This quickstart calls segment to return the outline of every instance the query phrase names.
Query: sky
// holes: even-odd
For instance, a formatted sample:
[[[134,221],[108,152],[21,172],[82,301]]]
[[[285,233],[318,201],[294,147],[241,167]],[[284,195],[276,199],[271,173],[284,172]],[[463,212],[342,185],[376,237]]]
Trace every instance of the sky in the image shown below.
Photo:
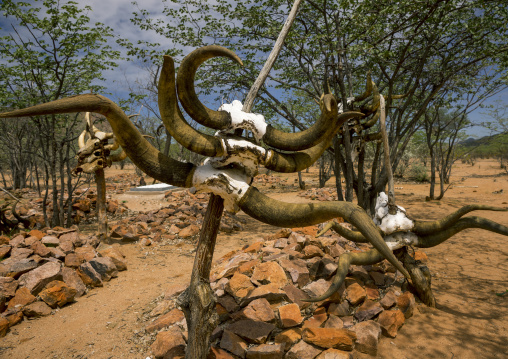
[[[138,40],[147,40],[160,43],[162,48],[171,48],[175,46],[168,40],[151,32],[141,30],[135,25],[130,20],[132,13],[138,11],[138,7],[146,10],[154,16],[162,16],[163,5],[174,6],[170,1],[164,2],[161,0],[145,0],[139,1],[139,5],[135,5],[129,0],[74,0],[81,6],[89,5],[94,10],[87,14],[90,18],[92,23],[100,22],[111,27],[117,36],[130,39],[134,43]],[[112,94],[111,99],[125,97],[127,93],[125,85],[126,81],[133,83],[135,80],[144,76],[143,70],[138,67],[134,62],[124,60],[118,62],[119,66],[113,70],[107,71],[104,75],[107,80],[105,84],[108,90]],[[489,119],[483,114],[485,110],[478,109],[470,115],[470,119],[474,122],[481,122]],[[490,134],[489,131],[481,127],[474,127],[468,131],[468,135],[481,137]],[[8,22],[4,17],[0,17],[1,36],[12,30]],[[501,93],[487,102],[487,104],[493,103],[498,98],[504,99],[508,104],[508,89]],[[125,52],[112,40],[109,44],[116,49],[119,49],[125,56]],[[24,0],[30,3],[31,0]]]

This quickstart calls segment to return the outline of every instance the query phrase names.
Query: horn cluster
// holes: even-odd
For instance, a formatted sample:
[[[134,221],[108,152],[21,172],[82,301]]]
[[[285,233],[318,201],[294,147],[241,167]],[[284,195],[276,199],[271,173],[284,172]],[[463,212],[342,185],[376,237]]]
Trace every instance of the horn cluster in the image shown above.
[[[76,156],[78,161],[77,165],[71,173],[76,176],[81,173],[94,173],[99,170],[111,166],[113,162],[121,161],[127,157],[126,153],[123,150],[118,153],[112,153],[111,151],[117,150],[120,146],[116,140],[114,134],[101,131],[91,123],[89,112],[87,112],[85,116],[87,127],[80,135],[78,139],[79,150]],[[110,139],[114,140],[112,144],[108,143]]]

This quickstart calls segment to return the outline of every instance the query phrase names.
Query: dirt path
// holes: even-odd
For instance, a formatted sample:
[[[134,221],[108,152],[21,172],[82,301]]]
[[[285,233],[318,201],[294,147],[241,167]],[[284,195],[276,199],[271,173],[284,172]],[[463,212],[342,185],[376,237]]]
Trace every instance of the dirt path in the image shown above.
[[[440,246],[424,250],[428,254],[438,308],[432,309],[419,305],[413,317],[407,321],[395,339],[383,338],[380,342],[378,358],[445,358],[449,359],[508,358],[508,298],[495,295],[508,290],[508,248],[506,237],[481,230],[468,230],[460,233]],[[91,291],[72,305],[62,308],[52,316],[24,322],[12,328],[10,333],[0,340],[0,358],[18,359],[23,358],[144,358],[150,354],[145,345],[137,339],[144,326],[138,319],[153,308],[152,302],[172,284],[184,284],[189,281],[193,258],[193,245],[187,244],[177,247],[167,245],[154,249],[133,244],[120,247],[127,257],[129,269],[102,287]],[[478,203],[507,207],[508,203],[508,176],[479,178],[472,177],[477,171],[465,167],[462,173],[468,177],[457,187],[449,190],[442,202],[424,202],[429,185],[398,184],[398,203],[406,208],[409,214],[418,219],[438,219],[465,204]],[[275,228],[249,219],[243,232],[229,235],[220,233],[214,258],[219,258],[227,252],[253,242],[265,234],[273,232]],[[508,226],[507,212],[484,212],[475,213]],[[293,193],[272,195],[285,201],[303,201]],[[495,194],[500,188],[504,193]]]

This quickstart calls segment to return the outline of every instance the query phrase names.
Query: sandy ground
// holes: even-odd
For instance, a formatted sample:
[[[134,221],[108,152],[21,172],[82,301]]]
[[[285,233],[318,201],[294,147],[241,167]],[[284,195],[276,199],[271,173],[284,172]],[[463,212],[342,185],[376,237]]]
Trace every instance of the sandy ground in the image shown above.
[[[429,267],[433,276],[433,287],[437,302],[437,309],[431,309],[419,304],[413,317],[407,321],[395,339],[382,338],[379,347],[378,358],[446,358],[451,359],[508,358],[508,298],[495,295],[508,290],[508,248],[506,237],[477,229],[464,231],[439,246],[425,250],[430,260]],[[0,340],[0,358],[98,358],[146,358],[150,353],[138,339],[144,325],[139,318],[152,309],[154,300],[170,285],[188,283],[193,260],[193,245],[185,244],[178,247],[167,245],[156,248],[142,247],[137,244],[123,244],[121,249],[127,257],[129,268],[102,288],[94,289],[75,303],[59,310],[52,316],[24,322],[12,328],[9,334]],[[425,202],[429,184],[397,183],[397,203],[407,209],[410,216],[419,219],[438,219],[466,204],[477,203],[508,207],[508,175],[502,175],[495,161],[480,161],[473,167],[459,164],[452,179],[456,185],[446,193],[442,201]],[[214,259],[218,258],[230,251],[256,241],[265,234],[272,233],[276,228],[249,219],[243,232],[234,234],[219,234]],[[160,205],[159,198],[144,197],[120,197],[132,209],[155,207]],[[508,213],[479,211],[474,213],[508,226]],[[295,192],[270,195],[279,199],[297,202],[304,201],[301,197],[297,197]],[[308,184],[315,172],[303,175]],[[360,354],[359,358],[369,358]]]

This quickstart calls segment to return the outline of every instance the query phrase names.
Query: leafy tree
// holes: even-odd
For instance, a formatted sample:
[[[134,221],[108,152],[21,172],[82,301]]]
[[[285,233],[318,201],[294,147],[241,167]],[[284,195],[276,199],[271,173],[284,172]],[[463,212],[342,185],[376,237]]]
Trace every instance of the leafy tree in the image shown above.
[[[104,87],[97,85],[97,80],[103,80],[102,72],[115,66],[115,62],[119,57],[119,53],[107,45],[108,38],[112,36],[112,29],[100,23],[91,24],[87,12],[91,11],[89,5],[81,9],[76,2],[52,0],[34,1],[29,3],[4,0],[0,5],[1,14],[7,18],[13,28],[5,35],[0,37],[0,55],[3,60],[0,64],[0,106],[3,110],[26,107],[89,91],[103,91]],[[25,136],[21,148],[32,156],[32,163],[40,163],[43,170],[46,199],[51,188],[52,203],[52,215],[50,220],[47,215],[46,200],[43,208],[47,225],[64,225],[64,208],[67,204],[69,214],[73,190],[71,172],[77,136],[81,121],[77,115],[50,115],[30,118],[30,129],[25,135],[36,135],[33,140]],[[67,190],[67,201],[63,194]],[[66,224],[70,225],[70,215]],[[9,122],[2,124],[9,127]]]
[[[506,79],[503,75],[507,62],[507,23],[508,9],[501,0],[466,2],[455,0],[430,0],[425,2],[403,1],[335,1],[315,0],[302,3],[299,14],[270,76],[268,85],[262,88],[254,110],[265,114],[269,120],[282,119],[301,130],[307,127],[284,102],[284,96],[294,96],[298,90],[300,102],[311,104],[321,96],[325,79],[329,81],[332,90],[346,107],[357,107],[363,103],[347,106],[346,98],[362,93],[366,74],[370,70],[377,86],[387,99],[387,119],[392,165],[395,170],[412,136],[416,132],[425,113],[434,100],[446,98],[449,104],[460,101],[487,68],[496,86],[502,86]],[[182,48],[192,48],[212,44],[219,44],[236,51],[245,63],[244,69],[233,69],[221,60],[206,67],[206,76],[201,75],[198,86],[204,95],[214,94],[219,98],[225,94],[242,94],[250,87],[277,35],[278,27],[287,12],[289,2],[280,0],[244,1],[233,3],[223,0],[211,3],[203,0],[171,1],[164,8],[164,17],[153,18],[146,10],[139,10],[131,20],[143,30],[154,31],[172,40],[176,50],[174,55],[179,56]],[[361,161],[356,170],[353,165],[353,144],[364,142],[365,136],[377,128],[358,132],[351,125],[345,127],[333,150],[338,170],[343,173],[346,181],[345,199],[351,201],[355,191],[363,207],[367,208],[373,205],[375,197],[387,184],[387,176],[378,159],[372,163],[370,185],[365,180],[365,168]],[[150,58],[157,57],[157,44],[144,43],[130,44],[130,49]],[[404,94],[408,96],[395,101],[392,94]],[[337,187],[340,196],[341,188],[338,180]],[[377,158],[383,158],[377,150]]]

